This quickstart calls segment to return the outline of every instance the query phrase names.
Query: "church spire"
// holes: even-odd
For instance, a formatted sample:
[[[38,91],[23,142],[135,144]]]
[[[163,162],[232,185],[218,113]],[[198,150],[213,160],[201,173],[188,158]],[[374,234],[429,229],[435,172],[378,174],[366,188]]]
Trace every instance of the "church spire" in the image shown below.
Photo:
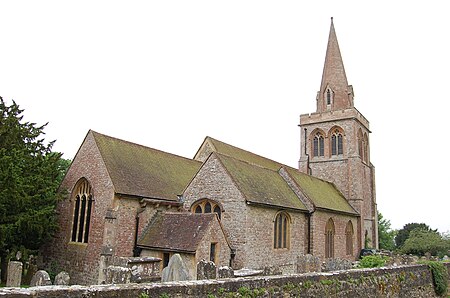
[[[338,110],[353,107],[353,88],[348,84],[343,62],[340,51],[334,26],[333,22],[333,18],[331,18],[331,23],[327,48],[321,84],[321,86],[317,96],[317,112],[324,112],[330,110]]]

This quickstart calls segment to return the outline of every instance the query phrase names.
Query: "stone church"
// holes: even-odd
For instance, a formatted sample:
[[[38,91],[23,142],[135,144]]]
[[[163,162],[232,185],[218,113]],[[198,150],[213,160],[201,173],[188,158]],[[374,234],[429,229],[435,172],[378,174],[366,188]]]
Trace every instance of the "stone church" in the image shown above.
[[[191,270],[190,277],[195,278],[196,263],[201,260],[213,261],[217,266],[230,266],[236,269],[246,268],[262,269],[270,273],[296,273],[296,261],[301,255],[312,254],[322,259],[333,258],[356,260],[362,247],[377,247],[377,237],[374,168],[370,161],[369,146],[369,122],[354,106],[353,88],[348,83],[332,21],[330,31],[321,85],[317,95],[317,109],[315,113],[300,115],[301,151],[298,170],[207,136],[193,158],[186,158],[91,131],[87,133],[60,187],[65,197],[57,207],[60,228],[53,241],[44,248],[45,262],[69,272],[75,284],[95,284],[104,282],[106,269],[114,257],[156,257],[161,259],[160,266],[164,268],[173,254],[178,253]]]

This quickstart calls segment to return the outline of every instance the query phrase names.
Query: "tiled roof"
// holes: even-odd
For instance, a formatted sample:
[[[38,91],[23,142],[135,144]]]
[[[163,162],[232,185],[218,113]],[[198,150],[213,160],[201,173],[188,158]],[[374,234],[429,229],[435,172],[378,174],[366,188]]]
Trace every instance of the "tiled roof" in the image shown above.
[[[352,207],[345,198],[339,190],[333,184],[301,172],[295,169],[286,167],[285,168],[297,184],[301,189],[304,194],[310,199],[317,208],[321,208],[331,210],[348,213],[354,214],[358,214]]]
[[[212,144],[215,152],[219,153],[221,161],[227,168],[240,189],[249,201],[297,209],[306,210],[305,206],[278,173],[278,171],[281,167],[285,168],[292,177],[303,192],[312,202],[316,207],[330,210],[354,214],[358,214],[351,206],[342,194],[333,184],[309,175],[302,173],[298,170],[269,159],[209,137],[204,140]]]
[[[293,191],[284,180],[277,171],[269,169],[259,166],[227,156],[215,153],[216,155],[229,173],[239,189],[243,194],[247,201],[267,205],[300,210],[307,211],[306,207],[299,199]]]
[[[216,214],[212,213],[207,214],[185,213],[161,213],[156,215],[156,218],[151,222],[138,241],[137,246],[151,248],[157,250],[180,251],[182,252],[195,253],[202,239],[209,228],[212,221],[216,220]]]
[[[91,131],[105,163],[109,174],[112,180],[116,193],[128,195],[176,201],[178,196],[182,193],[185,187],[196,173],[201,166],[200,162],[122,140]]]
[[[215,150],[214,151],[219,153],[223,155],[230,156],[236,159],[244,161],[251,164],[258,165],[262,167],[276,171],[280,169],[283,165],[277,162],[261,156],[246,150],[233,146],[210,137],[206,137],[205,141],[209,141],[213,146]]]

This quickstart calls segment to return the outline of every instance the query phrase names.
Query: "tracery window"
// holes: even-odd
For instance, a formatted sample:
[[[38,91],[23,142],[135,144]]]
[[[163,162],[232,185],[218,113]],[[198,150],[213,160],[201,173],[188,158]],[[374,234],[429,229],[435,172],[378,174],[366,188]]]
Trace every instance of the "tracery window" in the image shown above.
[[[313,139],[313,156],[316,157],[320,156],[324,156],[324,139],[323,135],[319,132],[317,132]]]
[[[343,136],[342,132],[338,129],[336,129],[332,132],[331,139],[331,155],[342,155],[343,153]]]
[[[332,219],[330,218],[327,222],[325,229],[325,257],[328,258],[333,258],[334,256],[334,236],[335,232],[334,223]]]
[[[274,249],[288,248],[289,244],[290,233],[289,226],[289,216],[287,213],[283,212],[279,212],[275,218],[274,223]]]
[[[221,218],[222,210],[218,203],[215,202],[211,200],[205,199],[203,199],[193,204],[191,208],[191,212],[198,213],[217,213],[217,214],[220,220]]]
[[[353,226],[351,221],[348,221],[345,231],[346,241],[346,254],[349,255],[353,255],[353,234],[354,236]]]
[[[89,183],[85,178],[81,178],[77,183],[74,189],[72,197],[74,198],[75,202],[74,207],[73,220],[71,240],[73,242],[88,243],[91,220],[91,216],[93,205],[94,199],[93,201],[92,189]]]

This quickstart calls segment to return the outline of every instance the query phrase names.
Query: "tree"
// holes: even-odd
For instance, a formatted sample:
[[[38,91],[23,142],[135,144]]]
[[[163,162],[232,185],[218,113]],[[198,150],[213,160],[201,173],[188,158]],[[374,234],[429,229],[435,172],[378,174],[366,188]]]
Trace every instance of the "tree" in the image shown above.
[[[432,230],[429,226],[424,223],[409,223],[403,226],[403,228],[399,230],[395,238],[396,245],[397,249],[400,249],[403,245],[408,237],[411,231],[419,228],[420,229],[428,231],[432,231],[437,232],[437,230]]]
[[[441,257],[446,254],[450,247],[450,241],[445,239],[437,232],[432,230],[428,230],[420,228],[416,228],[410,232],[409,236],[404,243],[400,251],[401,253],[408,254],[412,254],[422,256],[428,252],[432,255]]]
[[[395,249],[395,243],[394,239],[396,234],[396,231],[391,229],[391,224],[389,220],[384,218],[380,211],[379,213],[378,211],[378,227],[379,247],[380,249],[393,250]]]
[[[2,273],[1,280],[5,279],[7,256],[18,249],[24,252],[35,251],[52,236],[57,228],[55,209],[57,198],[57,189],[67,167],[67,161],[62,160],[60,153],[52,152],[53,141],[46,144],[43,137],[46,124],[39,126],[33,123],[23,121],[23,112],[14,101],[9,107],[0,96],[0,252]]]

